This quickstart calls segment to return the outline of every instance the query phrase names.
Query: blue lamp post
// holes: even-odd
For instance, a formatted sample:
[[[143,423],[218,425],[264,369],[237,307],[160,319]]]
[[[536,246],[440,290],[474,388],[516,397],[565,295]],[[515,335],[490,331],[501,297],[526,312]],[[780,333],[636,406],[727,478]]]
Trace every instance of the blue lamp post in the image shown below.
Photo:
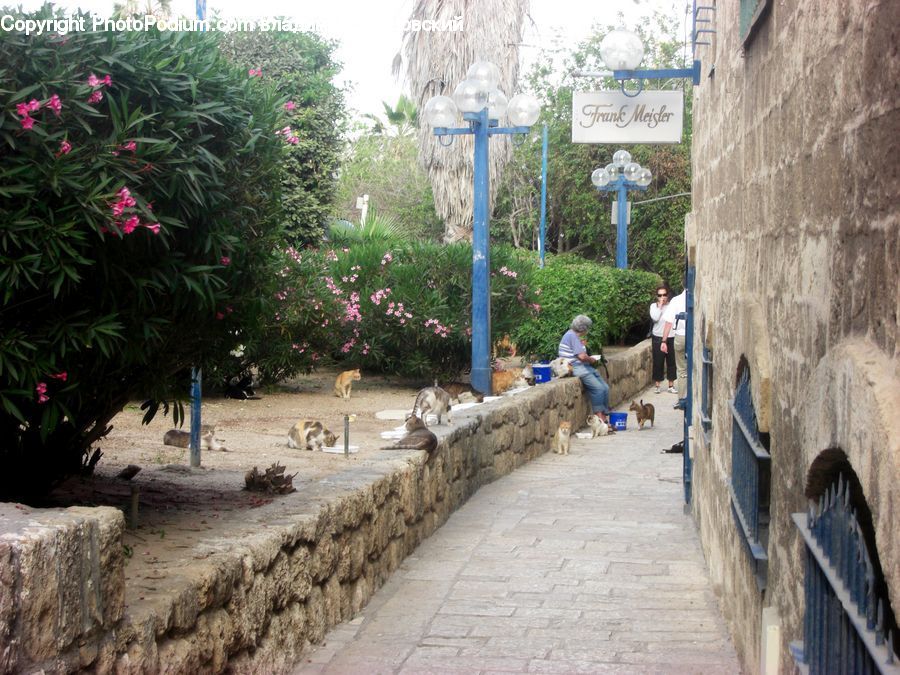
[[[533,97],[521,94],[508,101],[505,95],[498,87],[500,73],[495,64],[481,60],[469,67],[465,80],[457,85],[452,98],[445,96],[434,96],[424,105],[423,116],[443,145],[451,145],[454,135],[474,135],[474,191],[472,301],[472,350],[471,383],[476,390],[486,394],[491,394],[490,337],[490,267],[488,219],[489,215],[489,137],[500,134],[506,135],[527,133],[540,115],[539,105]],[[460,112],[469,126],[453,127]],[[500,128],[499,121],[506,114],[513,126]],[[449,139],[447,143],[442,142],[445,136]]]
[[[608,33],[600,43],[600,57],[608,68],[612,70],[611,76],[618,81],[624,94],[631,97],[637,96],[643,90],[643,79],[690,78],[695,86],[700,84],[701,62],[695,59],[690,68],[644,69],[637,69],[644,56],[643,43],[638,35],[625,29],[616,29]],[[638,88],[631,93],[625,89],[625,81],[633,79],[638,81]]]
[[[622,148],[613,154],[613,162],[604,167],[596,169],[591,176],[591,181],[599,191],[612,192],[617,193],[617,227],[616,250],[616,266],[620,269],[626,269],[628,264],[627,257],[628,218],[627,203],[627,190],[645,191],[652,180],[652,172],[636,163],[631,161],[631,155]]]

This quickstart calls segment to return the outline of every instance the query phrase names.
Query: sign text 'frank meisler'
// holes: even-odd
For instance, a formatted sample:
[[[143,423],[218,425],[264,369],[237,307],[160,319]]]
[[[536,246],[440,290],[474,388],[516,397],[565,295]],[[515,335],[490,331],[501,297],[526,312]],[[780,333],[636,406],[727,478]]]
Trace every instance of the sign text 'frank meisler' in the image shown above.
[[[576,143],[680,143],[682,138],[683,118],[683,91],[646,90],[634,97],[629,97],[619,92],[573,92],[572,141]]]

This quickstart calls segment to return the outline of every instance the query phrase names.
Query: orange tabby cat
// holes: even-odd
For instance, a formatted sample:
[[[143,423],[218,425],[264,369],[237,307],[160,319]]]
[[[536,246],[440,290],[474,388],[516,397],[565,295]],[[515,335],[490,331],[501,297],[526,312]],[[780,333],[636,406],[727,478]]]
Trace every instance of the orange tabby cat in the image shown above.
[[[512,368],[505,370],[492,372],[492,389],[493,395],[499,395],[509,390],[527,386],[530,384],[529,380],[534,378],[531,366],[529,365],[524,368]]]
[[[355,369],[341,372],[336,379],[334,389],[335,396],[348,400],[350,399],[351,395],[352,382],[357,381],[361,379],[361,374],[359,369]]]

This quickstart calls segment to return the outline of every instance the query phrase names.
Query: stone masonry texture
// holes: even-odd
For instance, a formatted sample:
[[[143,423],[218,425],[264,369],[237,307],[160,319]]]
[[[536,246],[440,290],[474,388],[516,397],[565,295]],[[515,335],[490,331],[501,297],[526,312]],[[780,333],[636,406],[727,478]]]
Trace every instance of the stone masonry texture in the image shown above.
[[[804,511],[834,477],[825,453],[840,453],[862,485],[860,505],[871,512],[875,547],[895,614],[900,608],[900,277],[900,3],[890,0],[839,3],[814,0],[769,1],[746,41],[739,32],[741,2],[715,2],[713,45],[698,47],[703,69],[701,84],[693,90],[693,198],[686,233],[690,264],[696,266],[693,417],[694,492],[693,509],[713,582],[723,599],[723,608],[739,656],[748,671],[758,671],[761,660],[763,610],[777,618],[779,670],[794,672],[787,644],[804,639],[804,545],[790,514]],[[731,512],[732,422],[729,406],[742,367],[747,367],[758,427],[769,447],[771,470],[766,588],[759,590]],[[710,433],[700,432],[701,348],[712,350]]]

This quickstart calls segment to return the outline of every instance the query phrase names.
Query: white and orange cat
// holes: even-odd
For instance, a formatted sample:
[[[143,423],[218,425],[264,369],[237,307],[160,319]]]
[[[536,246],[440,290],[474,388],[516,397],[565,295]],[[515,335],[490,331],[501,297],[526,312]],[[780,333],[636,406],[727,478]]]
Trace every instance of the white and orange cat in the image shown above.
[[[492,391],[493,395],[499,395],[509,390],[526,387],[533,383],[534,379],[534,374],[530,364],[522,368],[511,368],[506,370],[496,371],[492,371]]]
[[[316,420],[303,419],[297,422],[289,431],[287,444],[289,448],[301,448],[309,450],[322,450],[323,446],[334,447],[338,437],[326,428],[320,421]]]
[[[227,450],[220,440],[216,438],[216,425],[201,425],[200,436],[200,450],[227,451]],[[184,448],[190,447],[190,432],[176,429],[171,429],[164,434],[163,444],[167,445]]]
[[[351,398],[352,381],[359,381],[361,377],[360,369],[353,369],[341,373],[337,376],[334,387],[334,394],[338,397],[347,400]]]
[[[553,452],[557,454],[568,455],[570,447],[571,426],[571,422],[567,421],[561,421],[553,440]]]

